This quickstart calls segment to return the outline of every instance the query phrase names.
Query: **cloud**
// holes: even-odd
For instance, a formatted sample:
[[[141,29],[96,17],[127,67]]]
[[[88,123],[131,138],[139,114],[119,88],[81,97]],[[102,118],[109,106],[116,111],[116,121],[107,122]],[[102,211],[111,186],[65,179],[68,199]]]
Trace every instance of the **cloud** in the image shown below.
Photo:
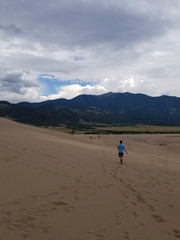
[[[178,64],[180,60],[180,46],[179,42],[180,34],[180,2],[176,0],[169,1],[165,0],[149,0],[145,1],[137,0],[132,1],[128,0],[114,0],[108,1],[96,0],[71,0],[37,1],[33,0],[23,2],[19,0],[13,1],[8,0],[0,2],[0,87],[0,100],[5,98],[4,91],[8,94],[8,100],[13,101],[26,100],[39,101],[45,98],[65,96],[69,98],[82,93],[97,94],[111,91],[115,92],[120,91],[142,92],[151,95],[160,95],[167,91],[170,95],[180,96],[180,90],[178,90],[180,70]],[[59,81],[68,81],[60,89],[56,89],[56,93],[47,96],[43,96],[43,83],[38,83],[38,77],[44,74],[52,75]],[[77,79],[85,84],[78,84]]]
[[[79,95],[84,94],[92,94],[96,95],[104,93],[108,92],[107,91],[104,87],[99,85],[95,86],[88,85],[82,86],[79,84],[71,84],[71,85],[60,87],[62,88],[57,89],[57,93],[55,94],[50,95],[48,98],[50,99],[65,98],[70,99]]]
[[[18,35],[23,33],[23,32],[19,27],[12,23],[13,24],[5,25],[0,24],[0,31],[3,32],[4,32],[10,35]]]
[[[31,74],[28,72],[7,72],[6,74],[2,75],[0,73],[0,90],[1,88],[0,94],[0,98],[3,100],[9,100],[14,102],[13,99],[16,99],[15,102],[20,101],[26,101],[24,100],[30,101],[34,100],[32,101],[43,99],[39,97],[38,91],[39,87],[38,84],[31,79]]]
[[[37,84],[34,83],[28,80],[30,79],[27,78],[28,74],[29,73],[21,72],[17,72],[13,73],[8,73],[0,78],[0,85],[2,90],[6,92],[13,92],[18,94],[22,94],[23,95],[26,91],[27,88],[30,88],[37,87]]]
[[[38,1],[33,0],[24,4],[19,1],[14,2],[7,0],[7,3],[2,6],[0,12],[3,16],[7,10],[11,16],[10,18],[5,18],[4,25],[6,24],[11,29],[22,29],[27,38],[32,37],[41,43],[50,44],[56,44],[65,47],[91,47],[100,44],[112,43],[119,47],[123,47],[135,42],[150,39],[155,36],[159,35],[172,25],[171,22],[164,18],[154,17],[152,10],[156,9],[148,0],[146,5],[139,1],[132,5],[127,1],[114,1],[107,3],[103,3],[103,1],[85,1],[77,0],[75,5],[73,0],[61,1],[56,1],[50,2],[46,0],[42,1]],[[169,4],[166,8],[171,9],[173,5]],[[12,25],[12,21],[16,23],[16,25]],[[139,8],[135,7],[138,3]],[[14,14],[14,9],[16,10],[16,14]],[[15,27],[17,24],[19,27]],[[161,1],[161,6],[163,5]]]

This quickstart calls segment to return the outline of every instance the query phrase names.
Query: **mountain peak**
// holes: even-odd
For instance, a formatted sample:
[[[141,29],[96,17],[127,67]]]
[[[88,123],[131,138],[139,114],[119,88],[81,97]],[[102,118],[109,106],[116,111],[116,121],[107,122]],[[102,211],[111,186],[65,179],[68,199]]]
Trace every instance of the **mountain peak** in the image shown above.
[[[77,124],[83,122],[89,123],[112,124],[124,124],[128,125],[137,124],[160,125],[180,125],[180,98],[166,96],[156,97],[152,97],[142,94],[135,94],[127,92],[123,93],[117,93],[110,92],[100,95],[81,95],[69,100],[63,99],[59,99],[38,103],[27,103],[11,104],[4,101],[0,103],[0,116],[3,117],[7,116],[21,122],[44,126],[49,125],[54,125],[75,123]]]

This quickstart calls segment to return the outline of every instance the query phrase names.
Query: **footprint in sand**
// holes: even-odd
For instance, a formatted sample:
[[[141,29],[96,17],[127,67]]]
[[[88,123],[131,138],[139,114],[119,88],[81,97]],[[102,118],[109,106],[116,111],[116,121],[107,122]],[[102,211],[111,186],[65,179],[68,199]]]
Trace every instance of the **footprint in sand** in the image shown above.
[[[22,236],[23,238],[27,238],[28,236],[28,234],[23,234]]]
[[[177,239],[180,239],[180,230],[176,229],[173,229],[172,231],[174,235]]]
[[[57,192],[49,192],[48,195],[58,195],[60,193],[56,191]]]
[[[4,214],[7,216],[12,216],[12,212],[7,210],[4,210]]]
[[[57,202],[52,202],[53,205],[58,206],[67,206],[68,204],[68,203],[61,201]]]
[[[127,231],[122,234],[123,239],[128,239],[129,240],[130,238],[130,236],[129,231],[128,233]]]
[[[163,216],[157,215],[153,215],[153,217],[157,222],[162,223],[167,221]]]
[[[146,205],[149,207],[150,211],[155,212],[155,210],[153,206],[149,204]]]
[[[134,217],[138,217],[138,216],[136,212],[132,212],[132,214]]]
[[[114,211],[114,217],[116,218],[120,218],[120,217],[118,213],[119,212]]]
[[[52,210],[58,209],[59,208],[63,208],[64,211],[68,212],[73,209],[74,209],[74,207],[69,205],[67,202],[61,201],[55,201],[57,202],[52,202],[53,205]]]
[[[100,238],[104,238],[105,234],[104,236],[104,233],[92,232],[87,232],[88,235],[93,235],[94,237],[98,237],[98,240]]]

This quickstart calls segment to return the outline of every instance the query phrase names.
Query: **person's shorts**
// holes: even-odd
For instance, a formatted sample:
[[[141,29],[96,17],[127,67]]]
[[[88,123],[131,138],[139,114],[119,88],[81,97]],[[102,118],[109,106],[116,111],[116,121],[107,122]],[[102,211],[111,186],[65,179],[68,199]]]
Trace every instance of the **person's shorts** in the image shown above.
[[[119,153],[119,157],[123,157],[123,153]]]

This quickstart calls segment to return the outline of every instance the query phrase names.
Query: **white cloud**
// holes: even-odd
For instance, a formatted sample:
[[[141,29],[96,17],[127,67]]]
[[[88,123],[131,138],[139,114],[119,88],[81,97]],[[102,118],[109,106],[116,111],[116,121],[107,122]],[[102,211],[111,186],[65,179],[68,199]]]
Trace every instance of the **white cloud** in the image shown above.
[[[6,72],[4,75],[0,70],[0,90],[1,88],[0,94],[0,98],[1,100],[5,100],[13,102],[24,101],[34,101],[42,99],[38,94],[38,90],[40,87],[32,77],[30,72]]]
[[[61,87],[57,92],[57,94],[53,94],[48,97],[50,99],[65,98],[70,99],[79,95],[84,94],[91,94],[96,95],[106,93],[107,91],[104,87],[99,85],[95,86],[85,85],[87,86],[82,86],[78,84],[71,84],[73,85],[65,86]]]
[[[6,99],[13,102],[25,100],[32,101],[39,101],[43,99],[61,97],[70,98],[83,93],[98,94],[110,91],[116,92],[121,91],[139,92],[151,95],[160,95],[167,92],[171,95],[180,96],[179,83],[180,70],[179,66],[180,56],[180,45],[179,41],[180,35],[180,2],[176,0],[169,1],[165,0],[149,0],[145,1],[137,0],[133,2],[129,0],[114,0],[108,1],[96,0],[77,0],[75,5],[73,0],[37,1],[33,0],[24,2],[20,0],[15,1],[7,0],[0,3],[0,14],[1,18],[0,31],[0,100]],[[86,84],[83,86],[74,84],[57,89],[57,95],[43,96],[43,86],[39,86],[38,76],[42,74],[54,75],[58,80],[69,80],[78,79]],[[25,72],[30,72],[29,76],[25,76]],[[86,82],[91,82],[90,86]]]

